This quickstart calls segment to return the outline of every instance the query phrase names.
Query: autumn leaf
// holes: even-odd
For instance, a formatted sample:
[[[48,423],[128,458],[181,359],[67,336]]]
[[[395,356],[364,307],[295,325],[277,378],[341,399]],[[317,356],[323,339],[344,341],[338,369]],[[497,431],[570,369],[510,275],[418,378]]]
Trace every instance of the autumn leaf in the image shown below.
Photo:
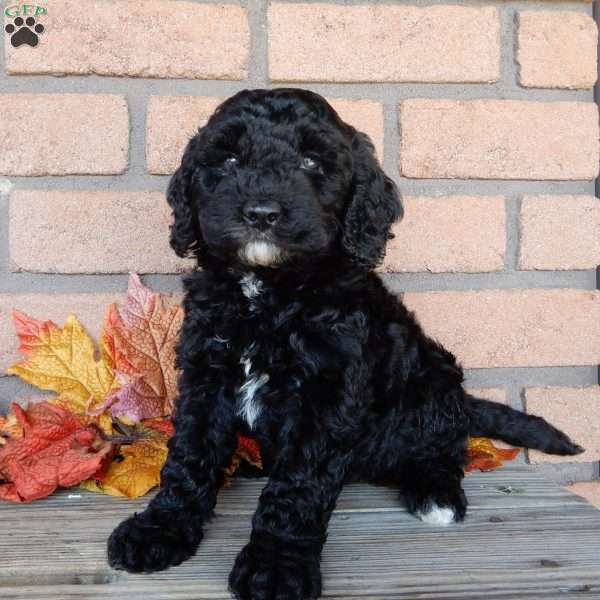
[[[172,421],[167,418],[157,418],[153,419],[148,419],[141,422],[146,427],[161,432],[169,437],[173,435],[174,431],[174,427]]]
[[[154,293],[143,285],[138,276],[132,274],[129,280],[128,291],[124,306],[120,309],[113,305],[109,307],[104,336],[104,345],[111,357],[122,386],[119,390],[110,395],[104,406],[109,406],[114,417],[125,417],[133,421],[171,415],[177,390],[177,373],[175,367],[175,346],[184,313],[179,305],[170,305],[162,295]]]
[[[242,436],[238,434],[238,445],[236,451],[233,456],[229,467],[224,470],[225,478],[225,485],[230,486],[230,479],[238,468],[242,461],[243,460],[256,467],[262,470],[262,461],[260,453],[260,448],[258,442],[252,438]]]
[[[7,415],[0,415],[0,447],[6,443],[7,438],[21,438],[23,435],[23,429],[14,412],[12,412]]]
[[[51,321],[38,321],[15,309],[12,314],[20,343],[19,349],[26,358],[7,369],[8,374],[18,375],[23,380],[42,389],[55,391],[59,396],[58,404],[64,404],[70,411],[80,414],[92,412],[118,384],[110,362],[108,352],[102,343],[100,360],[96,360],[95,355],[96,349],[93,341],[74,315],[69,315],[62,329]]]
[[[104,461],[109,459],[112,448],[111,444],[103,440],[97,428],[83,423],[73,414],[61,407],[45,402],[30,404],[26,410],[15,404],[11,406],[18,422],[22,428],[23,438],[10,438],[0,450],[0,499],[18,502],[27,502],[47,496],[58,487],[70,487],[89,477],[100,469]]]
[[[163,415],[168,409],[166,405],[166,396],[157,394],[155,390],[141,377],[137,377],[129,382],[119,374],[119,379],[122,383],[122,387],[108,397],[104,409],[110,408],[112,415],[133,422],[140,421],[149,418],[156,418],[157,415]]]
[[[158,419],[158,418],[135,423],[128,423],[117,418],[114,422],[115,435],[113,439],[116,443],[125,444],[130,444],[141,439],[169,439],[173,432],[173,425],[169,418]]]
[[[27,412],[35,422],[38,409],[48,422],[51,415],[62,424],[48,448],[53,458],[39,452],[46,451],[44,429],[24,430],[25,412],[15,412],[0,418],[0,450],[12,449],[13,454],[4,453],[5,461],[14,460],[14,445],[21,435],[36,459],[29,458],[32,491],[18,492],[17,485],[25,486],[23,481],[12,480],[5,462],[1,498],[16,500],[37,498],[51,493],[58,485],[75,484],[81,481],[77,465],[86,465],[83,488],[112,495],[139,497],[160,483],[160,471],[167,455],[167,442],[173,431],[171,415],[176,394],[175,346],[182,320],[182,307],[170,305],[166,298],[145,287],[136,275],[131,275],[126,298],[121,309],[112,303],[108,308],[98,350],[75,316],[70,315],[62,328],[50,321],[38,321],[15,309],[14,318],[24,359],[10,368],[7,373],[18,375],[30,384],[58,393],[35,408],[31,406]],[[260,449],[254,440],[239,436],[237,452],[225,474],[232,474],[243,459],[261,469]],[[92,448],[110,446],[100,464],[85,463],[86,443]],[[61,450],[77,476],[70,479],[57,465]],[[72,447],[60,445],[74,427],[78,428]]]
[[[238,446],[236,454],[253,466],[262,469],[262,461],[260,453],[260,448],[258,442],[252,438],[238,435]]]
[[[468,455],[469,461],[464,471],[470,472],[475,469],[483,471],[488,471],[493,470],[502,466],[504,460],[514,460],[520,451],[518,448],[502,449],[495,447],[492,441],[488,438],[474,437],[469,437]]]
[[[157,439],[140,439],[129,445],[121,446],[120,452],[110,465],[105,474],[95,479],[91,479],[83,482],[80,486],[87,490],[115,496],[124,496],[130,498],[136,498],[144,495],[160,483],[160,472],[167,456],[167,436],[162,436]]]

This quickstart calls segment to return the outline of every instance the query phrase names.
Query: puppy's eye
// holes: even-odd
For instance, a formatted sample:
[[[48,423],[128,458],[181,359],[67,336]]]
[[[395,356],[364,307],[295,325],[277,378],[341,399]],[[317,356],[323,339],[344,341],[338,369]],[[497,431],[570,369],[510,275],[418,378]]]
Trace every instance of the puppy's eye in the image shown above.
[[[316,172],[322,173],[322,168],[318,161],[311,157],[307,156],[301,160],[300,168],[307,171]]]

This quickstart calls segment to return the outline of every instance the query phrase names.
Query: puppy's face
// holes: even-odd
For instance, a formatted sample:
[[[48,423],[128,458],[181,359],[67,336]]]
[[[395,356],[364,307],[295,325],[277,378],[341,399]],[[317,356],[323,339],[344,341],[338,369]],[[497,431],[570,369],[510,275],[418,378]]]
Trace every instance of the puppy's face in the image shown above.
[[[171,242],[179,255],[194,253],[201,262],[210,257],[250,266],[279,267],[298,263],[297,259],[345,254],[360,253],[356,245],[374,243],[382,247],[372,250],[380,260],[391,223],[401,213],[394,185],[381,171],[374,158],[372,146],[367,137],[342,122],[331,106],[321,96],[302,90],[281,89],[244,91],[225,101],[187,146],[180,169],[174,174],[169,187],[168,198],[174,213]],[[350,215],[357,196],[362,207],[354,207],[361,215]],[[356,223],[356,216],[373,222]],[[357,238],[357,227],[363,230],[362,240]]]

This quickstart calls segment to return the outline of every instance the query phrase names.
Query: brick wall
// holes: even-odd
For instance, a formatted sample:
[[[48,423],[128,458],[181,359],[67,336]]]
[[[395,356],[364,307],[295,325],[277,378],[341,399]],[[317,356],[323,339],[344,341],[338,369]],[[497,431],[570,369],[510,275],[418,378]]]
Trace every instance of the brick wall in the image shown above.
[[[176,291],[186,262],[175,257],[167,244],[169,216],[163,193],[187,139],[222,99],[242,88],[287,85],[307,86],[329,98],[343,118],[371,134],[381,161],[405,194],[406,218],[397,228],[381,274],[418,314],[429,332],[455,351],[466,368],[469,386],[490,397],[551,418],[589,448],[573,463],[531,452],[529,459],[562,481],[598,477],[600,404],[596,367],[600,361],[600,292],[595,291],[595,266],[600,263],[600,202],[593,193],[599,160],[598,113],[592,90],[596,77],[597,31],[590,2],[437,0],[323,2],[253,1],[224,3],[170,0],[47,0],[39,46],[13,48],[7,34],[0,55],[0,371],[18,356],[9,311],[13,306],[60,322],[72,311],[96,334],[107,303],[124,293],[128,270],[148,274],[144,279],[157,290]],[[12,377],[0,377],[0,405],[32,392]]]

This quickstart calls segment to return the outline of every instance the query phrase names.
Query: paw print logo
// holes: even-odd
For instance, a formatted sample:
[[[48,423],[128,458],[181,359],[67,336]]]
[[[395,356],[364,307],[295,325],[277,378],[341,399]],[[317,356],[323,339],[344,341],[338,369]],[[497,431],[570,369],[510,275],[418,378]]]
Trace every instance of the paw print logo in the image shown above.
[[[13,22],[6,25],[5,30],[8,34],[11,34],[11,43],[14,47],[18,47],[24,44],[34,47],[38,45],[39,39],[38,34],[42,34],[44,31],[44,26],[41,24],[36,24],[34,17],[28,17],[24,22],[24,19],[20,17],[16,17]]]

